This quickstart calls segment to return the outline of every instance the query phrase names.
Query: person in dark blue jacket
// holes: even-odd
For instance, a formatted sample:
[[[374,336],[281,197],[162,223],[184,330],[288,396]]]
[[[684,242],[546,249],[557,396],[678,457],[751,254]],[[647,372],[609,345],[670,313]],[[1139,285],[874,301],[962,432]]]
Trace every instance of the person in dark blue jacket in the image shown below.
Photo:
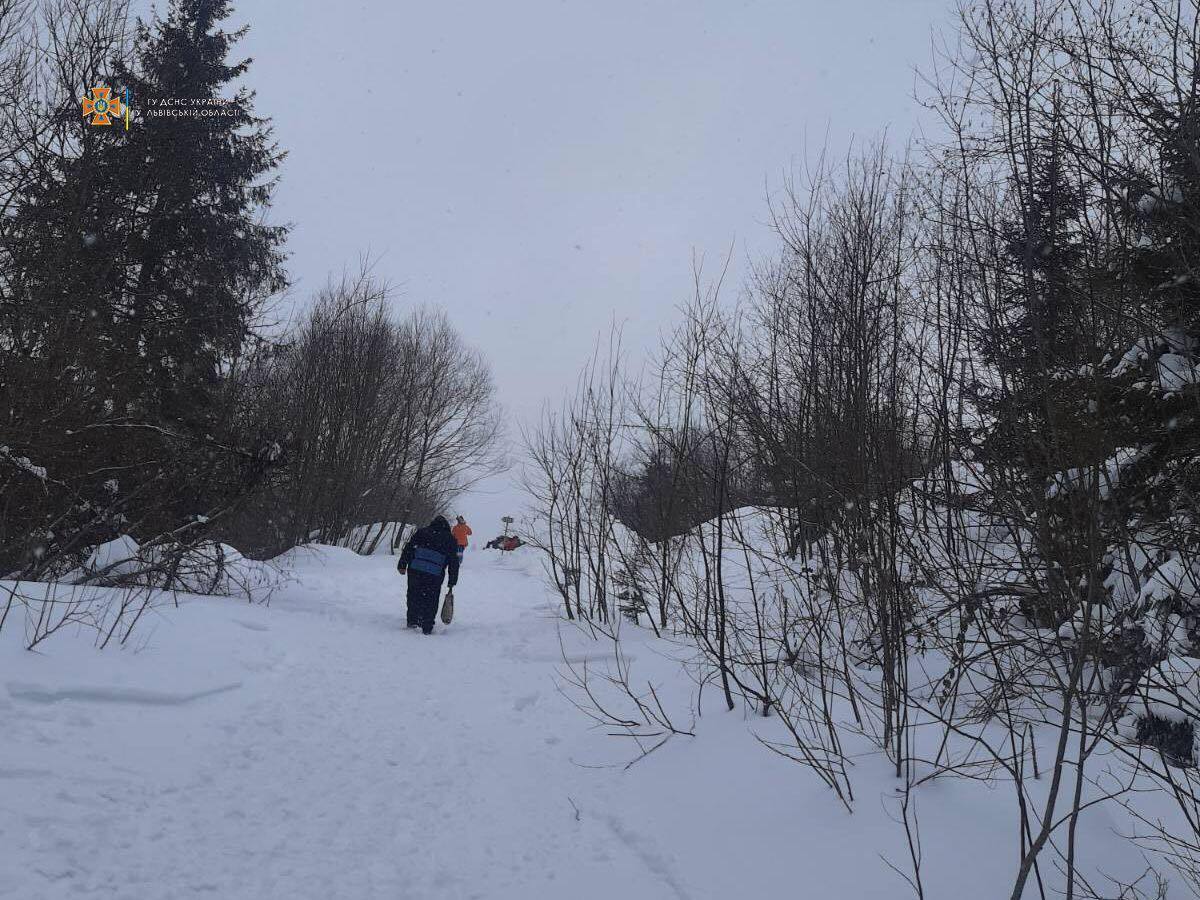
[[[432,633],[442,583],[448,569],[450,590],[456,585],[459,573],[458,544],[451,531],[448,521],[440,514],[427,526],[416,531],[404,547],[398,563],[398,570],[402,575],[407,574],[407,627],[412,628],[420,627],[425,635]]]

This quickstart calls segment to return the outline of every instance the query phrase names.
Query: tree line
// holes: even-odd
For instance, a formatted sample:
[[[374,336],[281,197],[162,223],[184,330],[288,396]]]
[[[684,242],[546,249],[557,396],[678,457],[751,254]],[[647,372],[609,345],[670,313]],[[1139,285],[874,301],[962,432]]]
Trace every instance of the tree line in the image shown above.
[[[778,253],[756,266],[738,303],[723,302],[724,275],[698,269],[693,297],[649,375],[626,372],[618,340],[585,371],[577,392],[527,435],[531,460],[525,471],[538,543],[567,616],[613,641],[617,661],[624,616],[697,647],[730,710],[743,704],[780,720],[791,738],[773,748],[808,766],[852,809],[856,800],[847,742],[863,737],[887,756],[904,788],[903,822],[913,847],[909,884],[921,895],[920,850],[908,801],[931,777],[1004,778],[1012,787],[1019,848],[1011,896],[1046,895],[1059,875],[1065,896],[1156,896],[1155,873],[1136,885],[1100,884],[1076,865],[1078,820],[1092,791],[1129,810],[1144,839],[1191,889],[1200,891],[1200,781],[1196,770],[1200,693],[1200,368],[1200,11],[1176,0],[976,0],[961,5],[957,30],[940,38],[920,96],[940,126],[899,154],[883,142],[836,159],[824,154],[769,199]],[[641,734],[683,732],[627,683],[628,665],[618,662],[614,682],[626,684]],[[1172,797],[1174,825],[1145,814],[1134,800],[1148,784]]]
[[[442,509],[472,480],[497,467],[500,424],[490,368],[432,308],[397,311],[387,284],[367,266],[330,284],[288,316],[287,226],[271,222],[270,209],[285,154],[255,106],[250,61],[236,56],[243,30],[228,30],[231,5],[223,0],[174,0],[147,20],[135,18],[125,0],[0,0],[0,140],[0,574],[21,579],[113,580],[115,573],[82,569],[93,547],[126,535],[142,546],[146,563],[139,576],[165,588],[174,585],[179,563],[200,547],[229,543],[261,559],[311,539],[374,549],[381,537],[363,527],[380,522],[407,522]],[[81,114],[81,102],[96,86],[110,87],[112,99],[132,95],[129,128],[119,113],[106,127]],[[150,104],[181,97],[197,108],[219,106],[221,115],[146,116]]]

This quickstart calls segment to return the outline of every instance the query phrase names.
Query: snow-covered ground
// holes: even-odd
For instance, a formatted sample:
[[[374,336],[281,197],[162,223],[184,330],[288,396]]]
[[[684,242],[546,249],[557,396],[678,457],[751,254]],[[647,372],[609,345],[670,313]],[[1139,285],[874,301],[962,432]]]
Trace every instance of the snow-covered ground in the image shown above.
[[[454,623],[429,638],[403,628],[402,584],[390,556],[361,557],[343,548],[296,549],[282,563],[290,577],[266,607],[224,598],[183,597],[180,606],[162,605],[124,648],[95,651],[92,634],[57,634],[30,653],[22,648],[20,623],[8,622],[0,643],[0,896],[30,900],[73,897],[158,898],[713,898],[744,897],[897,898],[912,894],[882,857],[905,869],[907,854],[884,761],[862,759],[859,784],[872,794],[850,816],[809,772],[763,748],[755,733],[777,738],[770,722],[723,711],[716,690],[706,690],[693,737],[678,737],[626,769],[636,748],[593,728],[560,692],[563,652],[576,668],[603,668],[608,642],[592,642],[559,621],[530,551],[499,556],[474,549],[466,556]],[[1005,788],[935,782],[920,801],[927,898],[1008,896],[1017,852]],[[694,689],[666,643],[641,635],[625,642],[635,681],[653,681],[678,723],[689,726]],[[1087,854],[1109,870],[1140,871],[1140,861],[1105,818],[1088,822]]]

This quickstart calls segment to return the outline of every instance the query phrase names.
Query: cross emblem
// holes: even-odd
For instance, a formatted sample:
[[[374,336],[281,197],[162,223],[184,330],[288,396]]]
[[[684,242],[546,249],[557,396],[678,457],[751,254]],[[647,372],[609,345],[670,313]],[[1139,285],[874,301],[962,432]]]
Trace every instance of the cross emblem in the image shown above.
[[[110,88],[106,87],[94,87],[90,89],[91,96],[82,98],[83,116],[91,116],[91,126],[107,126],[112,124],[111,115],[120,118],[123,114],[123,107],[119,96],[114,97]]]

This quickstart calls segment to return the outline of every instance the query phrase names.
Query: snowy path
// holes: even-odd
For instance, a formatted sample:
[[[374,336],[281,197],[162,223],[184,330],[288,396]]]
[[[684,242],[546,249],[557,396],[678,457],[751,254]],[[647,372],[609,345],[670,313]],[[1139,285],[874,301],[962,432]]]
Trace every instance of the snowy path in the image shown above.
[[[621,786],[620,768],[579,765],[573,754],[613,755],[615,741],[597,735],[554,688],[559,652],[557,624],[536,581],[519,567],[533,561],[473,553],[464,568],[457,622],[431,638],[402,629],[401,582],[389,557],[367,559],[328,549],[296,559],[296,578],[264,609],[221,598],[191,599],[179,610],[165,609],[142,651],[95,654],[82,638],[58,637],[41,656],[25,653],[6,640],[0,665],[0,896],[23,898],[87,897],[353,898],[718,897],[715,884],[695,890],[660,838],[648,833],[613,792]]]
[[[859,759],[856,769],[859,804],[851,817],[811,773],[764,750],[754,736],[776,726],[722,709],[717,691],[708,691],[696,738],[680,738],[625,771],[634,748],[592,728],[555,688],[561,660],[558,623],[529,555],[469,554],[453,625],[429,638],[403,629],[402,585],[390,559],[323,548],[295,552],[292,579],[266,608],[223,598],[192,598],[158,611],[141,648],[97,653],[89,635],[58,635],[39,654],[21,650],[19,626],[0,633],[0,899],[29,900],[94,897],[140,900],[209,897],[231,900],[627,898],[637,900],[789,896],[883,900],[912,895],[881,857],[903,864],[907,848],[894,818],[894,781],[885,760]],[[937,849],[925,863],[927,898],[964,897],[963,885],[1010,885],[1014,848],[1007,791],[940,781],[930,785],[921,813],[922,842]],[[636,679],[653,680],[670,712],[688,725],[695,687],[647,634],[628,633]],[[1114,837],[1117,824],[1100,817],[1090,829],[1088,852],[1102,863],[1140,872],[1141,860]],[[602,655],[603,646],[563,629],[573,659]]]

